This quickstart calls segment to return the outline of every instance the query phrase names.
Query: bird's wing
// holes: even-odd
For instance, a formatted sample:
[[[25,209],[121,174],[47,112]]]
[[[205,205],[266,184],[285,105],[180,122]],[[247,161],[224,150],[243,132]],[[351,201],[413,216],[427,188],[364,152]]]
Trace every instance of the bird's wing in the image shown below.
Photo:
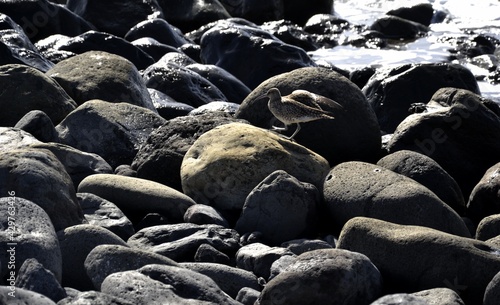
[[[343,109],[343,106],[331,99],[321,95],[309,92],[309,91],[299,89],[292,92],[294,99],[310,107],[325,111],[321,106],[321,104],[327,105],[335,109]]]
[[[301,103],[312,108],[316,108],[317,109],[322,110],[321,106],[317,103],[317,95],[305,90],[299,90],[294,90],[291,95],[293,95],[293,99],[300,102]]]

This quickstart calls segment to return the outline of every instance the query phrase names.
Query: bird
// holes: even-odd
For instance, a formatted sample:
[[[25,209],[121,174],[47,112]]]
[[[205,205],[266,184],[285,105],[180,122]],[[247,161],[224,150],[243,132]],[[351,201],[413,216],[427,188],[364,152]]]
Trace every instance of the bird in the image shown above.
[[[338,109],[344,109],[341,105],[334,101],[326,97],[312,93],[306,90],[295,90],[290,95],[282,96],[278,88],[270,88],[265,95],[269,99],[268,103],[268,107],[272,114],[280,121],[284,123],[285,127],[280,127],[272,126],[272,130],[285,131],[287,130],[289,125],[297,124],[297,127],[295,131],[290,137],[285,137],[291,141],[301,129],[300,123],[302,123],[324,119],[335,119],[332,113],[324,110],[320,107],[319,102],[324,102]]]

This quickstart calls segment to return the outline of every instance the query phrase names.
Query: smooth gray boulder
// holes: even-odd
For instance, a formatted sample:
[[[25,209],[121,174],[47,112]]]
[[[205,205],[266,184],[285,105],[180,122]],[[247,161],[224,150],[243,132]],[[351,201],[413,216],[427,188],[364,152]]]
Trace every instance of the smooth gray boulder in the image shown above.
[[[393,291],[419,291],[439,287],[445,287],[447,283],[455,286],[465,304],[481,304],[487,285],[500,270],[500,250],[492,247],[483,242],[446,233],[433,229],[420,226],[406,225],[400,225],[372,218],[357,217],[347,222],[340,235],[337,247],[366,255],[378,268],[384,279],[384,287]]]
[[[340,230],[347,221],[357,216],[370,217],[401,224],[407,224],[425,226],[460,236],[471,237],[465,224],[458,214],[428,189],[414,180],[379,166],[367,163],[353,161],[339,164],[331,170],[325,180],[323,188],[325,202],[329,217],[334,221],[331,227],[335,231]]]

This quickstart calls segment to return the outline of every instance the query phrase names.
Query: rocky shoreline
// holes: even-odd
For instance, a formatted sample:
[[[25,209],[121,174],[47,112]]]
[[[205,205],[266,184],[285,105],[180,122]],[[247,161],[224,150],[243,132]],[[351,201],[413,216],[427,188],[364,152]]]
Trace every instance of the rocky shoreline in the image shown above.
[[[146,1],[37,0],[0,2],[0,39],[2,50],[0,70],[0,304],[74,305],[94,304],[222,304],[497,305],[500,299],[500,105],[481,96],[475,76],[463,66],[450,63],[408,65],[377,69],[369,67],[351,72],[312,59],[307,52],[342,44],[381,49],[425,35],[431,22],[445,22],[446,15],[427,4],[391,11],[367,28],[332,16],[333,0],[284,1],[197,1],[150,0]],[[279,88],[284,96],[299,88],[324,96],[342,105],[335,113],[335,119],[305,122],[293,142],[270,128],[280,124],[267,108],[267,99],[260,98],[271,88]],[[450,50],[450,59],[458,58],[488,67],[492,82],[498,82],[499,41],[487,35],[477,35]]]

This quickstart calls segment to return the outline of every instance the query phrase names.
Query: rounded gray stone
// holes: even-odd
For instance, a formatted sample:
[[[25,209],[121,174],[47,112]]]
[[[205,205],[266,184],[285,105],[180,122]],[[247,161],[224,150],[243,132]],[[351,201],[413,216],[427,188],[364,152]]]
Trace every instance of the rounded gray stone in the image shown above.
[[[193,302],[201,304],[218,304],[237,305],[238,303],[232,299],[220,289],[214,281],[208,277],[200,273],[184,268],[174,266],[160,265],[146,265],[136,271],[129,271],[114,273],[107,277],[102,284],[102,291],[114,295],[118,295],[138,305],[145,304],[193,304]]]
[[[87,256],[96,246],[106,244],[128,246],[125,242],[113,233],[106,229],[101,227],[89,224],[84,224],[73,226],[57,232],[63,260],[63,271],[62,284],[65,286],[75,288],[79,290],[90,290],[94,288],[93,284],[86,272],[84,265],[85,260]]]
[[[5,194],[9,192],[15,192],[16,196],[30,200],[43,208],[50,218],[56,231],[74,225],[83,223],[83,214],[76,198],[75,190],[71,179],[63,165],[52,152],[44,149],[25,148],[23,149],[0,152],[0,193]]]
[[[262,305],[282,303],[287,304],[338,304],[353,305],[368,304],[380,296],[382,289],[382,278],[380,272],[368,258],[362,254],[339,249],[324,249],[311,251],[298,256],[294,262],[278,275],[269,281],[263,290],[256,304]]]
[[[62,257],[58,241],[51,220],[44,210],[33,202],[22,198],[12,196],[0,198],[0,223],[5,224],[0,231],[0,243],[6,246],[0,253],[0,259],[1,267],[0,269],[2,282],[10,277],[10,272],[14,271],[17,275],[23,263],[26,259],[34,258],[47,269],[53,273],[56,279],[60,282],[62,274]]]
[[[277,247],[270,247],[261,243],[253,243],[248,245],[241,247],[236,254],[236,267],[249,271],[250,271],[259,277],[262,277],[267,280],[271,273],[271,267],[274,262],[284,256],[296,256],[291,251],[285,248]]]
[[[256,186],[247,197],[241,214],[235,226],[235,228],[241,235],[257,231],[262,233],[264,240],[273,245],[278,245],[283,242],[314,233],[317,222],[317,210],[320,203],[320,194],[317,188],[313,185],[309,183],[303,183],[283,170],[279,170],[272,173]]]
[[[226,293],[233,298],[236,298],[240,290],[246,287],[256,290],[260,290],[258,279],[252,272],[237,268],[221,264],[213,263],[180,263],[181,266],[205,275],[209,277],[216,282],[219,287]]]
[[[418,291],[452,284],[459,292],[465,304],[481,304],[486,287],[491,280],[500,270],[500,259],[499,250],[490,246],[484,242],[450,234],[422,226],[400,225],[372,218],[362,217],[356,217],[345,224],[338,241],[337,248],[358,252],[368,256],[380,271],[384,279],[384,287],[393,291]]]
[[[14,64],[0,66],[0,86],[2,89],[2,94],[0,100],[0,107],[2,111],[0,114],[0,126],[13,126],[26,114],[32,110],[41,110],[47,114],[54,124],[61,122],[69,113],[75,109],[77,105],[63,89],[55,81],[36,69],[29,66]]]
[[[47,297],[41,294],[24,289],[20,288],[16,288],[14,295],[9,295],[12,291],[9,286],[0,286],[0,304],[17,305],[25,305],[29,304],[44,305],[56,305],[56,303]]]
[[[234,253],[239,247],[239,234],[234,230],[215,225],[198,225],[187,223],[179,223],[181,224],[164,225],[160,225],[149,227],[142,229],[129,238],[127,242],[131,247],[149,251],[165,256],[176,261],[192,261],[197,250],[203,244],[207,244],[222,252]]]
[[[370,305],[430,305],[429,303],[425,301],[425,299],[413,295],[402,293],[398,294],[387,295],[382,297],[371,303]]]
[[[436,161],[425,155],[413,151],[405,150],[395,152],[384,157],[377,162],[378,165],[408,177],[420,183],[436,194],[439,198],[455,210],[458,214],[463,215],[465,211],[465,202],[460,188],[456,182]]]
[[[498,272],[493,278],[490,282],[486,288],[483,301],[483,305],[496,305],[500,299],[500,272]]]
[[[110,102],[124,102],[143,107],[156,112],[148,91],[137,68],[128,60],[118,55],[113,54],[101,51],[90,51],[64,60],[56,64],[53,68],[46,72],[46,74],[56,80],[74,100],[79,106],[88,100],[98,99]]]
[[[39,293],[49,298],[55,302],[57,302],[67,296],[66,291],[63,289],[53,273],[45,268],[34,258],[29,258],[23,262],[16,280],[16,287],[22,288],[28,290]]]
[[[90,193],[76,193],[85,218],[89,224],[99,226],[109,230],[121,238],[125,241],[132,235],[136,232],[135,231],[132,223],[118,207],[112,202]]]
[[[410,294],[423,299],[430,305],[465,305],[458,293],[451,289],[452,288],[458,289],[461,287],[453,287],[454,283],[450,283],[450,288],[434,288],[413,293]]]
[[[145,141],[151,132],[165,123],[165,120],[155,112],[146,108],[122,102],[113,103],[97,99],[93,99],[85,102],[69,114],[55,127],[59,137],[60,143],[68,145],[85,152],[93,153],[97,154],[103,158],[114,168],[122,164],[130,164],[140,147]]]
[[[352,161],[339,164],[331,170],[325,180],[323,189],[325,201],[328,213],[333,220],[333,228],[338,231],[348,220],[358,216],[370,217],[401,224],[407,224],[425,226],[460,236],[471,237],[465,224],[458,214],[428,189],[414,180],[379,166],[362,162]]]
[[[106,277],[114,273],[130,270],[134,270],[149,264],[160,264],[177,266],[176,262],[164,256],[147,251],[127,247],[119,245],[99,245],[90,252],[85,260],[84,264],[87,275],[90,277],[96,289],[100,290],[102,283]]]
[[[169,220],[181,222],[185,213],[188,208],[196,203],[189,197],[182,193],[174,189],[162,184],[144,179],[116,175],[104,174],[99,174],[87,177],[82,181],[78,187],[78,192],[83,193],[91,193],[112,202],[126,214],[132,213],[136,216],[143,215],[154,212],[164,214]]]

